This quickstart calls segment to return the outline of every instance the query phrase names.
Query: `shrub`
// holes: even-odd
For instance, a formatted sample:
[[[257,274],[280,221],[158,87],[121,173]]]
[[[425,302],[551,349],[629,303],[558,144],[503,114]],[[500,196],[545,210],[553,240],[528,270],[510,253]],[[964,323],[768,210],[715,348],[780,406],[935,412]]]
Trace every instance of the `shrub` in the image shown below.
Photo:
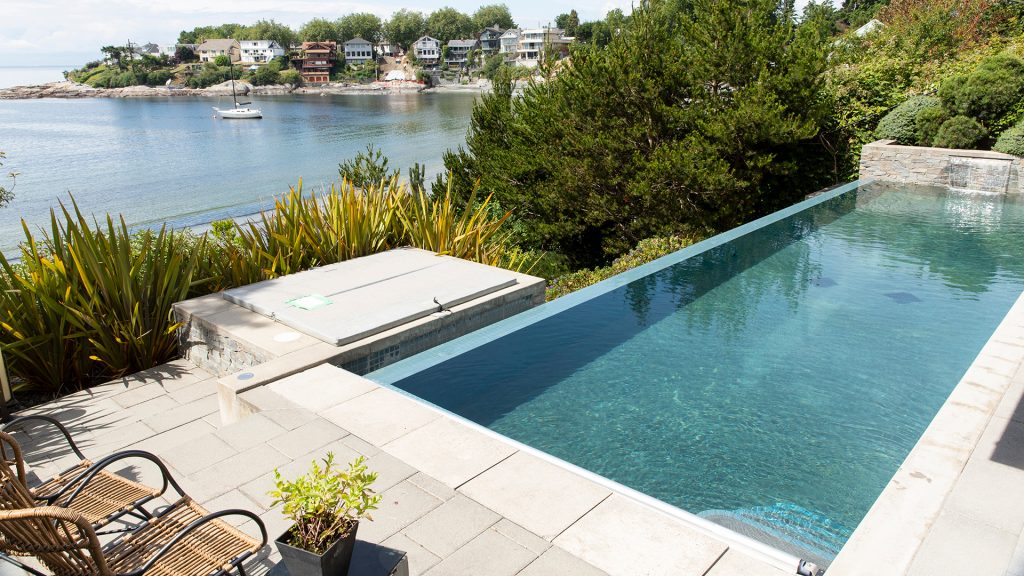
[[[280,83],[295,86],[301,85],[302,79],[300,72],[297,70],[290,69],[281,71],[278,75]]]
[[[222,54],[217,56],[214,60],[214,64],[219,67],[225,67],[231,65],[231,60],[229,56]]]
[[[941,125],[934,139],[934,146],[946,148],[965,149],[973,149],[979,147],[988,136],[988,133],[984,126],[974,119],[962,115],[952,117]]]
[[[170,80],[172,75],[169,70],[156,70],[149,72],[146,76],[146,84],[152,86],[161,86],[166,84],[168,80]]]
[[[248,77],[248,81],[255,86],[280,84],[280,74],[268,65],[261,67]]]
[[[955,113],[974,118],[986,125],[998,129],[1002,119],[1015,108],[1024,96],[1024,60],[1008,54],[1002,54],[988,57],[972,72],[963,76],[954,76],[941,83],[939,94],[945,105]]]
[[[941,108],[941,100],[932,96],[914,96],[894,108],[880,121],[876,130],[876,137],[880,139],[890,139],[905,145],[915,145],[919,139],[916,118],[921,111],[931,108]]]
[[[549,301],[591,285],[686,247],[699,240],[696,236],[688,235],[653,238],[641,241],[634,249],[613,261],[610,266],[599,268],[582,270],[563,275],[553,281],[548,287],[546,296]]]
[[[921,146],[932,146],[936,135],[942,125],[949,117],[945,109],[938,107],[928,107],[919,110],[915,118],[915,122],[917,133],[917,144]]]
[[[1000,135],[993,146],[994,150],[1001,152],[1018,156],[1024,156],[1024,122],[1018,122],[1017,124],[1006,130]]]

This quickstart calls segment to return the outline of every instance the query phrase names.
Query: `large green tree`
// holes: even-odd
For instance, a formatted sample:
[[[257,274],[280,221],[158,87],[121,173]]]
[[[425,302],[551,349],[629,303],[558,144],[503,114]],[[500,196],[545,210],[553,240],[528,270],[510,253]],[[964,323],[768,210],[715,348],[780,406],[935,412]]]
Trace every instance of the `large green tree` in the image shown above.
[[[250,26],[246,27],[237,34],[234,39],[241,40],[270,40],[274,41],[286,50],[294,43],[298,41],[298,34],[288,26],[277,22],[273,20],[260,20]]]
[[[574,8],[568,13],[564,13],[557,16],[555,20],[556,27],[564,30],[567,36],[576,36],[580,23],[578,14]]]
[[[826,112],[822,96],[826,42],[817,26],[799,26],[772,0],[696,0],[691,11],[664,0],[640,2],[629,24],[603,49],[583,46],[574,52],[573,62],[547,81],[528,86],[520,97],[513,97],[512,83],[506,78],[475,107],[465,149],[445,155],[453,189],[466,195],[476,181],[522,221],[523,240],[530,247],[564,253],[575,266],[605,262],[646,238],[693,230],[723,230],[788,204],[823,185],[819,173],[800,168],[821,153],[815,138]]]
[[[505,29],[516,28],[516,25],[506,4],[493,4],[481,6],[473,15],[472,20],[478,33],[487,27],[496,26]]]
[[[189,44],[199,44],[209,39],[236,38],[245,27],[243,25],[235,23],[229,23],[216,26],[203,26],[197,27],[190,31],[183,31],[179,34],[178,43]]]
[[[442,45],[446,44],[451,40],[469,38],[474,36],[476,28],[472,19],[467,15],[451,7],[444,7],[431,13],[426,21],[427,34],[441,41]]]
[[[347,41],[357,37],[360,37],[375,44],[382,38],[383,25],[381,19],[377,16],[371,13],[354,13],[340,18],[336,23],[336,27],[342,41]]]
[[[403,9],[394,13],[391,17],[383,26],[383,32],[387,40],[407,50],[418,38],[426,33],[426,19],[422,13]]]
[[[327,41],[341,42],[341,39],[339,31],[335,23],[323,18],[314,18],[303,25],[299,31],[299,39],[304,42]]]

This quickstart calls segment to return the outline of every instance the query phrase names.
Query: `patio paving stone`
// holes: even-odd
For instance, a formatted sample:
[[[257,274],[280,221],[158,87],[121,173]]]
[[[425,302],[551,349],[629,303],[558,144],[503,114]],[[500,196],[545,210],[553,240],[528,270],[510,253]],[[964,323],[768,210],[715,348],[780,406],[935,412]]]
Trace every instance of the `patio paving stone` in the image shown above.
[[[269,444],[290,458],[294,458],[327,445],[348,435],[347,431],[323,419],[316,418],[296,428],[269,440]],[[270,419],[270,417],[261,413],[265,418]]]
[[[439,418],[385,445],[385,450],[451,487],[456,488],[516,452],[512,446],[447,418]]]
[[[378,446],[382,446],[440,417],[440,414],[394,391],[382,388],[375,390],[338,405],[322,413],[322,416],[363,439]]]
[[[446,557],[500,520],[501,516],[494,512],[462,495],[456,495],[419,519],[403,530],[404,534],[439,557]]]
[[[514,576],[533,561],[537,556],[522,546],[493,530],[488,529],[451,555],[444,559],[433,568],[425,573],[429,576]]]
[[[359,530],[359,538],[373,542],[380,542],[399,532],[429,512],[442,504],[442,500],[426,492],[408,481],[405,481],[381,493],[382,499],[376,511],[372,512],[373,522],[361,523]]]
[[[540,556],[519,573],[519,576],[607,576],[606,573],[576,557],[556,546],[552,546]]]

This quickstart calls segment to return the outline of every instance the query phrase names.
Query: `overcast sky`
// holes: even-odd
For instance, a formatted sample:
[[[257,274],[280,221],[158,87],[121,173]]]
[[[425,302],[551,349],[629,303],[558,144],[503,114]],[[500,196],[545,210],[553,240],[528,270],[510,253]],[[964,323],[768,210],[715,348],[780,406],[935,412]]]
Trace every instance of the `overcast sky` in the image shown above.
[[[273,19],[296,28],[313,17],[336,18],[352,12],[372,12],[385,19],[398,9],[407,8],[427,13],[446,5],[471,14],[484,2],[460,0],[364,0],[342,1],[288,0],[105,0],[0,0],[0,66],[35,65],[72,66],[98,58],[100,46],[133,42],[173,43],[181,30],[201,25],[212,25],[230,22],[249,24],[260,19]],[[612,7],[630,11],[631,0],[588,0],[575,3],[569,0],[511,0],[504,2],[509,6],[515,21],[522,26],[537,26],[552,23],[557,15],[575,8],[583,21],[599,19]]]

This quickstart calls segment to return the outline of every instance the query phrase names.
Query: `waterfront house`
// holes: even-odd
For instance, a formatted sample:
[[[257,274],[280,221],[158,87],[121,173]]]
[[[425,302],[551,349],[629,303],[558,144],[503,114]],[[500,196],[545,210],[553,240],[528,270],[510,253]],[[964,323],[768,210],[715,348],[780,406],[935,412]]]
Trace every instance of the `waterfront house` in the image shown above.
[[[480,48],[484,55],[492,55],[500,52],[501,44],[500,40],[505,31],[496,25],[483,29],[480,35]]]
[[[271,40],[244,40],[240,42],[240,62],[261,64],[266,63],[277,57],[281,57],[285,56],[285,49],[275,41]]]
[[[468,60],[469,52],[477,48],[479,44],[476,39],[461,39],[457,40],[451,40],[447,45],[447,51],[445,57],[445,63],[449,66],[465,67],[469,64]]]
[[[133,57],[139,57],[146,55],[156,57],[160,56],[160,47],[154,43],[147,43],[145,44],[132,46]]]
[[[535,67],[542,58],[550,51],[558,57],[568,56],[569,46],[574,39],[565,37],[563,29],[548,27],[533,29],[526,29],[521,32],[517,49],[516,62],[519,66]]]
[[[382,56],[393,57],[398,55],[400,51],[399,47],[395,44],[389,41],[384,41],[377,45],[376,49],[378,55]]]
[[[309,84],[323,84],[330,81],[330,72],[337,58],[337,44],[332,41],[322,41],[318,42],[303,42],[298,51],[292,58],[293,64],[302,76],[304,83]]]
[[[516,58],[519,44],[519,39],[521,32],[519,29],[514,28],[505,31],[500,38],[499,53],[504,56],[505,61],[511,61]]]
[[[372,43],[360,37],[356,37],[344,43],[344,56],[346,64],[362,64],[374,59],[374,49]]]
[[[232,63],[238,62],[240,58],[240,46],[237,40],[230,39],[211,39],[203,42],[197,47],[195,52],[201,62],[214,62],[218,56],[227,55]]]
[[[441,56],[441,44],[438,39],[428,36],[423,36],[416,41],[413,45],[413,51],[416,58],[422,64],[428,66],[436,65],[439,61]]]

